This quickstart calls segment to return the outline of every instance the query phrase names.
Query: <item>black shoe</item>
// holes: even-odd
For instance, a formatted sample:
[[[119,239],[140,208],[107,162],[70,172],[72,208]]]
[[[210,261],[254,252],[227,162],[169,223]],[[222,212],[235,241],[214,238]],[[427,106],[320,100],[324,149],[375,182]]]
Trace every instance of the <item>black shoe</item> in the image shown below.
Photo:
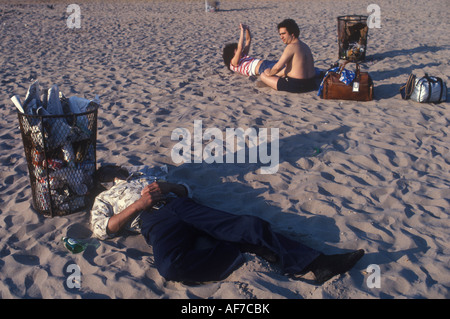
[[[362,258],[364,254],[364,250],[361,249],[348,253],[332,255],[321,255],[314,260],[306,269],[306,271],[312,271],[314,274],[316,282],[321,285],[322,284],[336,275],[344,273],[348,271]]]

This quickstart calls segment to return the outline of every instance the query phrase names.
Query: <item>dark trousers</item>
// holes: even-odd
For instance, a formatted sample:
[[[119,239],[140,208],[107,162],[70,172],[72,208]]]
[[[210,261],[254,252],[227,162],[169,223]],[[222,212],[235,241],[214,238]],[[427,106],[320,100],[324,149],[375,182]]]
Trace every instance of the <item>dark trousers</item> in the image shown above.
[[[201,205],[188,198],[177,198],[159,210],[141,213],[142,225],[142,233],[148,244],[152,246],[157,269],[162,276],[168,280],[183,281],[187,282],[212,281],[224,279],[235,269],[245,261],[241,251],[242,246],[262,247],[264,249],[275,253],[281,266],[286,273],[294,274],[299,273],[321,253],[313,249],[273,231],[269,223],[255,216],[243,215],[235,215]],[[198,238],[207,238],[213,243],[206,248],[198,248]]]

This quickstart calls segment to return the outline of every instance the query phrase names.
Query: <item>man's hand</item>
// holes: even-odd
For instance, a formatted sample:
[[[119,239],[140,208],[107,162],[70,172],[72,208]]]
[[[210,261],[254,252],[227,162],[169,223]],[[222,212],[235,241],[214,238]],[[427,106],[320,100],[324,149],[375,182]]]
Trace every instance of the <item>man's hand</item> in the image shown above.
[[[183,185],[166,182],[154,182],[144,187],[141,193],[141,197],[136,201],[121,212],[111,217],[108,222],[107,227],[107,233],[116,233],[125,226],[125,224],[135,217],[141,211],[149,209],[158,202],[166,199],[166,195],[169,193],[173,193],[180,197],[184,197],[188,195],[188,191]]]
[[[138,214],[142,211],[149,209],[156,203],[161,200],[165,199],[165,195],[160,192],[152,192],[146,191],[141,193],[141,197],[129,206],[119,213],[111,216],[106,227],[107,233],[111,234],[116,233],[121,230],[124,226]]]
[[[185,187],[183,185],[166,182],[161,181],[157,181],[150,184],[145,187],[144,188],[141,192],[141,196],[142,196],[147,193],[154,194],[152,195],[157,196],[159,194],[166,195],[170,193],[174,193],[175,194],[179,197],[183,197],[187,196],[187,191]]]
[[[150,190],[147,185],[147,188],[146,186],[141,193],[141,197],[135,203],[135,207],[136,209],[141,211],[142,210],[150,209],[153,205],[160,201],[164,200],[166,198],[165,194],[160,191],[159,188],[153,188]]]

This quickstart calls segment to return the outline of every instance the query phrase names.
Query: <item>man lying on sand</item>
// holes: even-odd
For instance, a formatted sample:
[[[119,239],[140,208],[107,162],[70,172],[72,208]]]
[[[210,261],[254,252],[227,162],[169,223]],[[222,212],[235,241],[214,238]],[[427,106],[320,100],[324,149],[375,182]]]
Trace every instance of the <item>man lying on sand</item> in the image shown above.
[[[276,90],[297,93],[305,92],[315,90],[317,86],[315,78],[316,76],[316,70],[314,66],[314,60],[310,48],[303,42],[299,38],[299,28],[295,21],[291,19],[287,19],[278,24],[278,31],[282,41],[286,46],[284,51],[281,57],[278,61],[271,69],[267,69],[261,73],[261,80],[266,84]]]
[[[246,76],[255,76],[261,74],[265,69],[273,67],[276,63],[276,61],[264,60],[248,56],[251,43],[251,37],[250,28],[246,25],[240,23],[240,38],[238,43],[231,43],[226,45],[223,50],[223,59],[226,66],[231,70],[242,74]]]
[[[317,283],[321,284],[336,275],[344,273],[351,269],[364,254],[364,250],[359,250],[337,255],[325,255],[313,249],[273,231],[269,223],[255,216],[235,215],[199,204],[191,199],[189,186],[185,185],[158,181],[167,171],[157,168],[142,174],[131,174],[122,168],[110,166],[109,171],[99,168],[98,172],[104,181],[115,178],[117,181],[114,186],[98,195],[91,210],[91,225],[94,235],[101,239],[111,238],[126,229],[142,233],[148,244],[152,246],[156,266],[160,274],[168,280],[187,282],[221,281],[244,262],[243,251],[257,254],[270,262],[278,262],[286,274],[301,275],[312,272]]]

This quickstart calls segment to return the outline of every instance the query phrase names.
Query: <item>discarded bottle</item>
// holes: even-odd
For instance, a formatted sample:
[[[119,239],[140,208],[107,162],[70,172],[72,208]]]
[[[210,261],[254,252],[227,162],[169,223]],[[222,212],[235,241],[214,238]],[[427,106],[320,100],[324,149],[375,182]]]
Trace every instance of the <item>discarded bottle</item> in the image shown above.
[[[75,254],[80,253],[85,250],[88,245],[75,239],[67,237],[63,237],[62,240],[63,241],[66,248],[71,252]]]
[[[314,147],[314,155],[312,156],[316,156],[319,155],[322,151],[319,147]]]
[[[82,252],[89,246],[93,246],[96,248],[100,246],[100,243],[95,239],[80,240],[78,239],[67,237],[62,237],[62,242],[64,242],[64,246],[71,252],[75,254],[81,253]]]

